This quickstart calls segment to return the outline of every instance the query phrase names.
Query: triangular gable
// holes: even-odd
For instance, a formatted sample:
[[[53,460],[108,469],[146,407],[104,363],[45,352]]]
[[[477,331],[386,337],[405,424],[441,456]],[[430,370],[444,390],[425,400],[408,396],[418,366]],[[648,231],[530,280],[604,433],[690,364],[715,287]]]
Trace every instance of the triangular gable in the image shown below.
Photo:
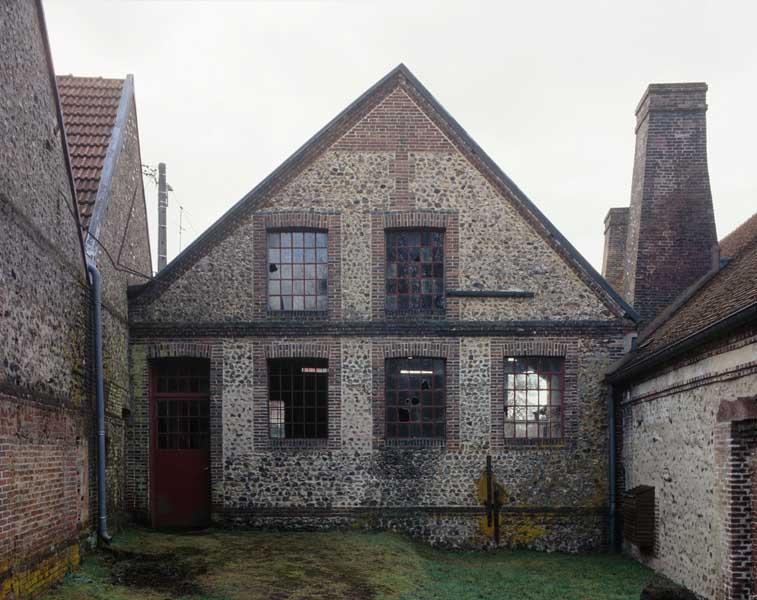
[[[160,272],[155,279],[136,292],[142,302],[148,302],[157,296],[230,232],[244,217],[282,188],[308,166],[324,151],[338,141],[342,144],[349,143],[349,134],[363,125],[362,120],[371,118],[371,111],[382,103],[386,97],[399,87],[444,136],[440,143],[451,144],[459,151],[507,198],[511,199],[516,209],[537,232],[562,258],[588,287],[616,314],[638,321],[638,315],[562,235],[557,229],[447,112],[404,65],[400,64],[351,104],[292,155],[279,167],[232,207]],[[355,139],[365,138],[356,131]],[[413,137],[408,137],[408,145]]]

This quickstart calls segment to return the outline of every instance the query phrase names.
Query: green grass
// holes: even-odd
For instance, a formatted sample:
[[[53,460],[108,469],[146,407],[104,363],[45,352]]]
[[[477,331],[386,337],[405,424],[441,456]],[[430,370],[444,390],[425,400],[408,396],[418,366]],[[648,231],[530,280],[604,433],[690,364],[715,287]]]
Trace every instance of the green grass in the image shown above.
[[[586,555],[548,554],[521,551],[455,552],[436,550],[395,534],[350,532],[284,533],[215,530],[193,534],[169,534],[134,528],[115,538],[112,552],[100,552],[86,557],[80,569],[66,576],[64,582],[44,596],[48,600],[129,600],[144,599],[231,600],[252,599],[293,600],[438,600],[443,599],[466,600],[637,600],[644,585],[652,578],[653,572],[627,558],[601,554]]]

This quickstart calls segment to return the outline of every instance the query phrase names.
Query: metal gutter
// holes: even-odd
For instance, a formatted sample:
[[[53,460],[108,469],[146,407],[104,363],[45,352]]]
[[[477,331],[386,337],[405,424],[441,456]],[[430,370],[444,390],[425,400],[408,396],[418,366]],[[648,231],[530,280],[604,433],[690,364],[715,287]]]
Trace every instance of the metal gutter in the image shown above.
[[[753,322],[757,322],[757,303],[753,303],[713,323],[705,328],[691,334],[672,344],[654,352],[637,362],[633,362],[634,354],[630,354],[615,367],[613,371],[606,376],[606,381],[615,384],[623,382],[664,362],[674,359],[690,350],[738,327]],[[631,363],[627,368],[622,365]]]
[[[111,134],[99,183],[92,214],[85,243],[85,248],[87,259],[96,262],[97,248],[97,242],[107,209],[111,187],[121,151],[124,145],[124,135],[126,124],[132,103],[134,86],[132,74],[128,74],[124,80],[116,118]]]

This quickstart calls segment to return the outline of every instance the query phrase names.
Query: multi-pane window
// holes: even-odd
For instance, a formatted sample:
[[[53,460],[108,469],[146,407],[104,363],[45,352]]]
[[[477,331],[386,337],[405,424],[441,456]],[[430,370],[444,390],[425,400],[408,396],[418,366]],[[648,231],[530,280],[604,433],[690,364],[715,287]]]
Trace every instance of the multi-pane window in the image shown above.
[[[156,391],[158,394],[169,393],[201,393],[207,394],[209,390],[209,373],[207,365],[187,363],[182,364],[174,361],[173,364],[169,364],[160,368],[157,372],[156,381]]]
[[[385,403],[386,411],[386,439],[444,439],[446,434],[446,409],[445,364],[444,359],[422,358],[406,358],[404,359],[387,359],[386,364]]]
[[[555,357],[507,357],[505,361],[505,400],[504,433],[505,438],[537,439],[542,438],[558,438],[562,436],[562,409],[564,386],[564,359]]]
[[[170,360],[160,366],[156,372],[155,389],[155,414],[157,447],[161,450],[206,450],[209,446],[209,368],[205,361]]]
[[[326,311],[328,307],[328,233],[319,231],[272,231],[267,233],[268,261],[268,309],[272,311]]]
[[[328,437],[328,361],[324,359],[272,359],[268,365],[269,395],[269,416],[270,438],[275,439],[315,439]]]
[[[207,399],[188,398],[182,399],[160,399],[156,399],[157,439],[159,449],[175,449],[179,450],[194,449],[199,450],[208,448],[209,432],[209,405]]]
[[[439,313],[443,313],[445,308],[444,283],[444,234],[443,230],[423,229],[414,230],[390,230],[386,232],[386,312]]]

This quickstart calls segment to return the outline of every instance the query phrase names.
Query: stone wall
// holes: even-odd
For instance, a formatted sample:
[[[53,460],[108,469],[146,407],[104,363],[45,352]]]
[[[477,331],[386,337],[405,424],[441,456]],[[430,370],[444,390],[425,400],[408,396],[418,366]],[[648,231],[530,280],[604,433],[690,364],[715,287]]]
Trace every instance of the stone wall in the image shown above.
[[[477,321],[502,320],[612,320],[616,316],[595,292],[518,211],[512,198],[495,187],[469,160],[452,146],[417,143],[404,159],[407,171],[403,200],[397,200],[397,153],[388,151],[389,143],[376,144],[372,136],[362,144],[356,143],[353,132],[362,127],[362,121],[277,192],[257,205],[255,211],[337,213],[340,219],[342,259],[340,281],[343,320],[368,320],[383,312],[379,296],[371,292],[377,260],[375,241],[384,234],[372,226],[371,216],[377,213],[417,212],[448,213],[460,219],[458,229],[447,231],[445,261],[456,266],[459,286],[465,290],[522,290],[534,293],[532,298],[461,298],[459,316],[448,317]],[[132,302],[131,313],[134,322],[241,321],[259,318],[251,299],[265,291],[254,287],[255,269],[254,211],[248,214],[182,273],[160,284],[160,294],[148,294]],[[425,119],[417,106],[411,103],[403,108],[402,119]],[[371,114],[396,101],[399,90],[391,94]],[[240,293],[239,282],[243,282],[245,293]],[[372,125],[380,131],[382,123]],[[427,124],[428,130],[439,131]]]
[[[303,164],[266,183],[267,191],[210,233],[130,302],[133,427],[130,434],[128,504],[143,518],[149,517],[149,378],[151,358],[167,356],[200,356],[211,359],[211,476],[213,516],[217,521],[284,527],[365,526],[404,530],[435,543],[462,546],[488,545],[492,537],[478,491],[487,453],[492,453],[497,480],[504,490],[503,545],[575,551],[602,546],[607,507],[605,369],[621,353],[623,333],[632,328],[617,306],[544,229],[544,225],[484,167],[401,76],[371,97],[360,116],[339,118],[337,129]],[[305,449],[271,443],[268,427],[266,359],[272,356],[309,356],[329,359],[329,438]],[[267,278],[266,229],[314,225],[329,232],[329,310],[321,314],[270,314],[266,309]],[[409,355],[442,358],[446,361],[446,437],[421,449],[386,441],[384,423],[384,359]],[[444,230],[444,275],[446,291],[474,292],[468,295],[449,294],[442,313],[414,318],[392,316],[385,308],[385,229],[426,227]],[[504,439],[504,361],[510,356],[563,356],[565,363],[565,418],[562,438],[527,442]],[[528,292],[517,297],[479,297],[486,292]]]
[[[33,594],[78,561],[78,544],[91,519],[88,494],[89,420],[91,405],[85,368],[88,345],[89,296],[72,192],[68,177],[54,90],[36,3],[16,0],[0,4],[0,36],[4,70],[0,82],[0,153],[3,163],[0,173],[0,279],[0,595],[22,597]]]
[[[726,542],[724,490],[728,487],[719,474],[723,467],[716,451],[716,418],[721,402],[753,395],[757,387],[757,340],[753,335],[745,339],[727,341],[699,356],[690,357],[681,363],[632,386],[624,393],[623,412],[622,462],[625,490],[645,484],[655,488],[656,516],[656,537],[654,551],[647,556],[633,547],[627,548],[641,561],[706,598],[721,598],[730,544]]]
[[[522,340],[479,338],[444,339],[461,357],[457,373],[448,373],[448,402],[459,405],[459,445],[437,448],[386,448],[375,439],[373,381],[384,374],[372,357],[388,344],[406,344],[385,339],[344,338],[333,340],[253,338],[240,339],[132,340],[132,370],[136,383],[148,381],[150,356],[196,355],[191,347],[218,348],[211,360],[212,378],[223,383],[211,395],[221,405],[217,423],[210,426],[222,436],[220,452],[211,455],[211,470],[221,476],[213,482],[214,518],[219,521],[285,527],[371,526],[403,529],[430,541],[456,546],[483,545],[492,539],[483,528],[484,509],[477,495],[487,453],[492,454],[496,478],[505,492],[502,544],[574,551],[598,548],[603,542],[607,490],[605,389],[601,382],[605,369],[620,350],[620,343],[600,336],[569,337],[560,341],[574,349],[576,394],[566,409],[571,426],[563,439],[535,445],[496,444],[492,437],[491,390],[505,384],[491,379],[492,363],[504,359],[491,347],[522,344]],[[328,356],[339,357],[340,443],[321,448],[265,448],[269,431],[254,418],[255,412],[267,410],[267,390],[254,382],[266,369],[266,354],[257,349],[272,346],[303,347],[325,342],[336,350]],[[144,512],[149,507],[149,472],[143,456],[133,461],[132,502]],[[135,449],[149,447],[147,393],[139,393],[134,399],[138,435],[129,442]],[[459,389],[449,388],[451,378],[461,381]]]

